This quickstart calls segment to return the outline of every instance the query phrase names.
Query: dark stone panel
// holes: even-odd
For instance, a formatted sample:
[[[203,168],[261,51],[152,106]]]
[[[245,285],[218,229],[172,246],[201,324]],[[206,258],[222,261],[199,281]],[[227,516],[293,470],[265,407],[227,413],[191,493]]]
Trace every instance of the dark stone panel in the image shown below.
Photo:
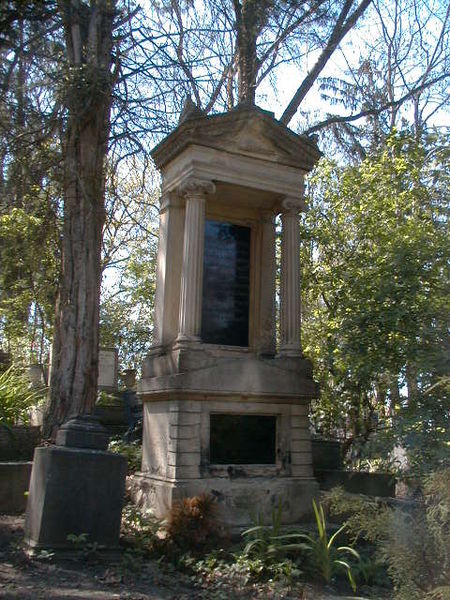
[[[276,416],[255,415],[210,414],[210,464],[276,464]]]
[[[238,346],[248,346],[249,317],[249,285],[250,263],[250,228],[227,223],[206,220],[205,237],[202,311],[202,325],[201,336],[202,342]]]

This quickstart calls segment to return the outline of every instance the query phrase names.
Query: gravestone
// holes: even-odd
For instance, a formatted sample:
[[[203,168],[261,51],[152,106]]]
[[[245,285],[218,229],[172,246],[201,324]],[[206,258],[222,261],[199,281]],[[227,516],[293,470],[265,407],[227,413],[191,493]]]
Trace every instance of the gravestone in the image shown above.
[[[110,392],[116,391],[118,386],[118,353],[116,348],[99,348],[99,361],[98,378],[97,385],[98,389]]]
[[[186,114],[180,126],[151,152],[162,177],[162,190],[156,290],[154,343],[143,365],[138,390],[144,409],[144,425],[142,473],[134,479],[134,498],[162,517],[177,498],[207,492],[217,497],[223,521],[232,526],[248,525],[254,513],[270,519],[272,509],[282,503],[284,522],[296,522],[307,516],[319,487],[313,475],[308,415],[309,403],[318,393],[309,361],[304,358],[300,342],[300,315],[299,212],[304,210],[304,178],[321,156],[313,139],[294,133],[277,121],[272,114],[255,107],[241,107],[231,112],[207,117],[198,113]],[[275,217],[281,216],[280,287],[276,290],[277,274]],[[275,293],[280,297],[279,344],[276,335]]]
[[[64,552],[75,550],[69,539],[69,535],[88,534],[87,542],[100,545],[106,550],[114,550],[118,548],[122,506],[125,489],[126,459],[120,455],[106,451],[109,436],[95,417],[86,415],[70,419],[59,429],[56,440],[56,445],[36,448],[35,452],[25,519],[25,542],[31,550],[49,549]]]

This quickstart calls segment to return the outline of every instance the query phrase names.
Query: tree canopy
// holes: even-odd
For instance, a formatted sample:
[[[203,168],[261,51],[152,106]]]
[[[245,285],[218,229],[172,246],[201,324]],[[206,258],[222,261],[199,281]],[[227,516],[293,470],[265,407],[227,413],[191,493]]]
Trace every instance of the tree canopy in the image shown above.
[[[269,108],[292,129],[316,135],[330,161],[323,161],[311,182],[310,211],[302,222],[305,299],[304,338],[322,384],[322,398],[315,411],[316,426],[335,431],[350,427],[353,437],[367,437],[381,406],[389,418],[401,408],[437,406],[444,399],[445,295],[447,248],[445,206],[448,196],[446,133],[440,126],[447,118],[449,63],[448,35],[450,12],[443,0],[152,0],[144,4],[107,0],[53,0],[30,2],[3,0],[0,4],[0,278],[0,344],[20,361],[44,360],[53,338],[55,374],[50,411],[59,423],[72,411],[84,410],[94,404],[98,340],[121,345],[123,366],[137,363],[151,341],[158,184],[148,160],[149,149],[176,125],[188,95],[205,114],[224,111],[246,102]],[[97,306],[101,278],[104,282],[101,308]],[[342,417],[354,414],[349,425]]]
[[[316,426],[321,433],[350,434],[353,441],[366,442],[381,420],[384,425],[409,414],[420,428],[419,415],[423,418],[421,425],[441,437],[448,428],[448,375],[449,345],[447,323],[449,308],[448,268],[450,252],[446,211],[448,207],[448,173],[444,170],[450,154],[445,139],[432,136],[421,143],[413,136],[394,132],[379,151],[356,166],[341,167],[329,160],[323,160],[310,183],[310,209],[302,221],[305,317],[303,331],[306,353],[312,357],[321,383],[321,398],[313,409]]]

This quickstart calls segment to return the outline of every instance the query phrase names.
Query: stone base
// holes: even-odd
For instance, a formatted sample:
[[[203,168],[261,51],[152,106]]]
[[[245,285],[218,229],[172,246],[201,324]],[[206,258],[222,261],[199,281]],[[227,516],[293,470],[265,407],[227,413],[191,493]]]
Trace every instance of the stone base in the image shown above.
[[[221,521],[230,528],[246,527],[255,523],[256,518],[262,518],[264,523],[270,524],[272,519],[272,511],[278,507],[281,500],[282,522],[286,524],[293,524],[308,520],[312,512],[312,499],[318,497],[319,487],[315,479],[311,478],[279,477],[210,478],[178,480],[174,482],[150,476],[144,473],[139,473],[129,478],[127,484],[128,490],[135,503],[142,508],[151,509],[157,517],[165,517],[174,501],[204,493],[210,494],[217,498]]]
[[[32,467],[32,462],[0,462],[0,513],[21,513],[25,511],[26,505],[26,492],[28,491],[30,478]]]
[[[88,543],[96,543],[111,549],[118,545],[126,469],[126,461],[124,457],[105,451],[77,448],[52,446],[37,448],[35,452],[25,523],[25,543],[34,548],[69,549],[74,547],[66,538],[70,534],[88,533]]]

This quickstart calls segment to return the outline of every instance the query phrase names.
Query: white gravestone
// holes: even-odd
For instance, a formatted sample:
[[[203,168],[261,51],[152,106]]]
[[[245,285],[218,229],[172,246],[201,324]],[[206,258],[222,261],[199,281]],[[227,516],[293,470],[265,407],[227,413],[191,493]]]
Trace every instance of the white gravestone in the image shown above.
[[[98,386],[98,390],[104,390],[113,391],[117,390],[118,372],[118,357],[117,350],[113,348],[101,348],[99,351],[99,361]]]

